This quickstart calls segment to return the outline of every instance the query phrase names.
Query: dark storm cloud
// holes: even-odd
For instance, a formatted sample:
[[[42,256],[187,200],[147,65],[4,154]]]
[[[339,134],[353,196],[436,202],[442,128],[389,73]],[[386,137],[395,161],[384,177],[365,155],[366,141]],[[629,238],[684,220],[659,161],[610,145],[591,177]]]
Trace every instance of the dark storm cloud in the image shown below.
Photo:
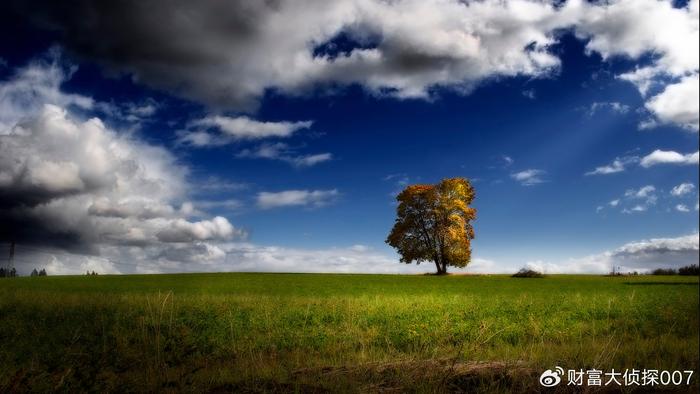
[[[210,103],[228,106],[251,106],[251,99],[246,92],[212,83],[211,74],[229,73],[238,71],[230,68],[223,48],[238,48],[243,51],[247,43],[258,34],[256,30],[265,14],[275,11],[276,1],[235,1],[195,2],[186,0],[174,1],[142,1],[138,0],[110,1],[72,0],[58,2],[37,0],[28,2],[15,0],[14,6],[37,26],[59,32],[64,44],[76,53],[99,61],[113,71],[132,73],[136,80],[146,82],[154,86]]]
[[[73,230],[69,230],[54,226],[54,224],[44,218],[32,215],[29,211],[22,209],[8,209],[2,208],[0,213],[0,239],[4,242],[13,241],[21,245],[37,245],[53,247],[77,253],[86,254],[93,254],[97,251],[93,246],[92,240],[88,239],[89,235]]]

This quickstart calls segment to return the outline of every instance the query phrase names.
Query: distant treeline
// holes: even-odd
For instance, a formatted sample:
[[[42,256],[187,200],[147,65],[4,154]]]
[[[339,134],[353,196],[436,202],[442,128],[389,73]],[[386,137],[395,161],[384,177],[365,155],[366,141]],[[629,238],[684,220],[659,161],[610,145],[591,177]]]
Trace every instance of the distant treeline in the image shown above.
[[[18,277],[20,276],[17,272],[15,268],[8,269],[3,267],[0,270],[0,278],[11,277]],[[31,277],[48,276],[46,269],[37,270],[36,268],[31,271],[29,276]],[[87,271],[85,275],[92,276],[96,276],[99,274],[95,271]]]
[[[31,277],[42,276],[47,276],[47,273],[45,269],[40,269],[42,270],[37,271],[37,269],[33,269],[30,275]]]
[[[0,278],[18,277],[21,275],[19,275],[14,267],[10,268],[6,268],[2,267],[4,268],[0,268]],[[45,269],[37,270],[37,268],[33,269],[29,276],[33,277],[40,276],[46,276],[48,275]]]
[[[15,268],[13,268],[7,269],[3,267],[4,268],[0,268],[0,278],[10,277],[14,277],[18,276],[18,275]]]
[[[700,267],[696,264],[685,266],[678,269],[668,268],[660,268],[656,269],[651,272],[652,275],[682,275],[695,276],[700,275]]]

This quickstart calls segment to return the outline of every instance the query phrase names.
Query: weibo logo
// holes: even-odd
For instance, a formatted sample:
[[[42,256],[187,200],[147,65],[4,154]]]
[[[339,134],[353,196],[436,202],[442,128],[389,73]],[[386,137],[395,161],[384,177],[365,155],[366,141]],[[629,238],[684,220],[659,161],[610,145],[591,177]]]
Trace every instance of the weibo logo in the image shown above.
[[[563,368],[557,366],[554,371],[550,369],[544,371],[540,377],[540,384],[545,387],[553,387],[557,385],[561,382],[561,376],[564,372]]]

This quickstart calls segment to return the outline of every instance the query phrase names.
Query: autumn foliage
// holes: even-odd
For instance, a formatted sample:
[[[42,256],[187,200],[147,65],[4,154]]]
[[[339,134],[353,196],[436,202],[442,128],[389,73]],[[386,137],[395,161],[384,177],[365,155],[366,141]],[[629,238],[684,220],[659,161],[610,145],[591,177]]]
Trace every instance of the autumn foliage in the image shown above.
[[[433,261],[439,274],[446,274],[448,266],[464,267],[471,261],[471,241],[474,237],[474,231],[471,222],[476,216],[476,210],[470,206],[476,194],[468,180],[463,178],[448,178],[434,185],[409,185],[398,196],[397,218],[386,242],[397,250],[401,257],[401,261],[405,263]]]

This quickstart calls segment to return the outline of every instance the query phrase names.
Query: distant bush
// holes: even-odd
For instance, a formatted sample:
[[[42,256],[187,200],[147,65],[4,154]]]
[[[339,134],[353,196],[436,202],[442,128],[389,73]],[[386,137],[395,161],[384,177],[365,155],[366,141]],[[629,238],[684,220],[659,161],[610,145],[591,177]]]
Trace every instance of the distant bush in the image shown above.
[[[41,269],[40,271],[37,271],[37,269],[33,269],[31,273],[30,274],[31,277],[43,276],[47,276],[47,273],[45,269]]]
[[[689,275],[696,276],[700,275],[700,269],[698,265],[696,264],[692,264],[694,265],[690,265],[682,267],[678,269],[678,274],[681,275]]]
[[[677,273],[675,269],[669,268],[657,268],[650,273],[653,275],[676,275]]]
[[[531,269],[523,268],[516,273],[512,275],[512,277],[519,278],[543,278],[544,276],[543,274],[537,271]]]
[[[0,268],[0,278],[7,277],[17,277],[18,275],[15,268],[14,267],[10,269]]]

